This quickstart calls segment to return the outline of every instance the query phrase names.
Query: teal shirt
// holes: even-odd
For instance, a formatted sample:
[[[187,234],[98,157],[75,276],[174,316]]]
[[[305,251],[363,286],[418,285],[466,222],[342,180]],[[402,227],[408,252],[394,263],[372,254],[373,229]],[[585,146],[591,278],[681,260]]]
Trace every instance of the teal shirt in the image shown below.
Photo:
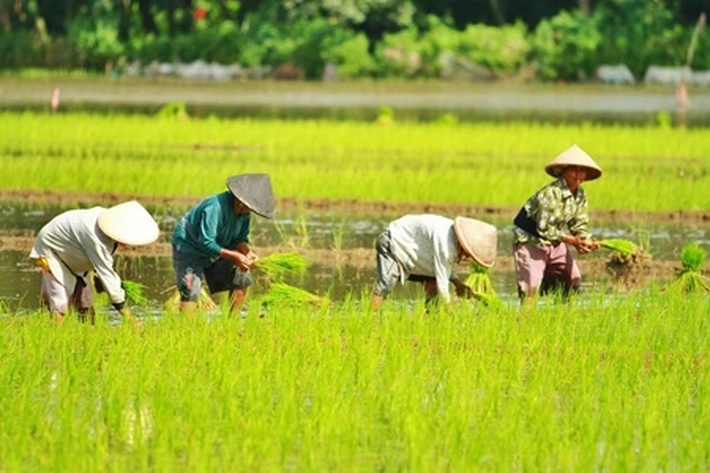
[[[233,211],[233,197],[230,191],[225,192],[209,197],[190,210],[177,224],[172,235],[172,244],[179,251],[194,255],[208,257],[212,259],[218,256],[222,248],[234,249],[236,245],[243,242],[248,243],[250,230],[250,213],[238,215]]]
[[[556,245],[560,243],[564,234],[569,234],[585,239],[592,238],[588,229],[589,223],[586,194],[582,187],[578,187],[576,196],[571,193],[564,178],[560,177],[542,188],[527,200],[524,207],[529,217],[536,222],[537,230],[541,237],[540,239],[515,226],[515,243],[531,243],[537,245]]]

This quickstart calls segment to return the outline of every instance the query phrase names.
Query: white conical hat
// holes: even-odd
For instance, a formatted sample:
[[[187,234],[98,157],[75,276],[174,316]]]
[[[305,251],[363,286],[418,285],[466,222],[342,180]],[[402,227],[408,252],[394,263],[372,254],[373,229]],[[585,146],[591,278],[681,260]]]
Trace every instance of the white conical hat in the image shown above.
[[[269,176],[266,174],[260,174],[243,174],[229,177],[227,181],[227,186],[233,195],[238,199],[252,211],[266,218],[273,218],[275,211],[275,201]]]
[[[565,167],[571,165],[585,167],[587,170],[587,175],[585,180],[590,181],[599,178],[602,174],[602,170],[586,152],[581,149],[578,145],[574,144],[560,154],[550,163],[545,167],[545,171],[550,175],[554,177],[559,177]]]
[[[467,255],[474,259],[477,263],[486,268],[490,268],[494,264],[497,248],[497,231],[495,226],[475,219],[463,217],[456,217],[454,221],[454,231],[461,247]]]
[[[99,228],[108,236],[112,239],[123,244],[135,246],[149,244],[156,240],[159,235],[159,229],[157,224],[153,218],[143,206],[136,201],[129,201],[112,207],[105,210],[99,215],[98,222]]]

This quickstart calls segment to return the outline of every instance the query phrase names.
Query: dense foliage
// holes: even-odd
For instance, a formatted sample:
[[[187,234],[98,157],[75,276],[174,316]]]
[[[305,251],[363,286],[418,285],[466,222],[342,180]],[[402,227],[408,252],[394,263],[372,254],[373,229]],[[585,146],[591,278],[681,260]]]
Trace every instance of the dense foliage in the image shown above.
[[[694,26],[708,1],[650,0],[645,2],[622,0],[552,0],[529,2],[507,0],[447,1],[419,0],[278,1],[234,0],[56,0],[0,0],[0,69],[11,70],[32,67],[124,72],[129,64],[212,62],[259,69],[259,77],[321,79],[328,64],[343,78],[382,77],[438,78],[443,77],[490,78],[515,76],[532,77],[542,80],[582,80],[590,77],[599,65],[625,63],[639,79],[649,65],[684,65]],[[701,69],[710,68],[708,40],[701,34],[692,66]]]

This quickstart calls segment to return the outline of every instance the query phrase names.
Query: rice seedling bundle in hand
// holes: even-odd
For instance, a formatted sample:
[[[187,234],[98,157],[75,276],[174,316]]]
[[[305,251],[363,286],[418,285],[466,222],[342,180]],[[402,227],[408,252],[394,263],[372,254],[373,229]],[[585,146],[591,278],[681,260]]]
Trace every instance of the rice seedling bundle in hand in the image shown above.
[[[272,280],[280,280],[285,276],[302,274],[306,269],[308,264],[305,258],[301,254],[294,252],[286,252],[284,253],[275,253],[261,258],[254,264],[254,268],[263,272]]]
[[[640,247],[631,241],[626,239],[615,238],[617,239],[605,239],[599,241],[600,246],[609,249],[618,253],[622,256],[627,258],[640,253],[641,251]]]
[[[710,284],[707,279],[702,275],[701,270],[707,255],[706,251],[696,243],[692,243],[683,247],[681,254],[681,260],[682,268],[678,276],[670,285],[671,289],[679,290],[685,293],[691,293],[700,291],[705,292],[710,292]]]
[[[125,292],[126,297],[126,301],[138,305],[147,305],[149,301],[148,300],[144,293],[145,285],[134,281],[126,280],[122,280],[121,286]]]
[[[464,283],[464,284],[470,288],[474,298],[482,302],[484,305],[489,306],[500,304],[500,301],[492,284],[488,270],[482,266],[471,260],[471,267],[472,271]]]

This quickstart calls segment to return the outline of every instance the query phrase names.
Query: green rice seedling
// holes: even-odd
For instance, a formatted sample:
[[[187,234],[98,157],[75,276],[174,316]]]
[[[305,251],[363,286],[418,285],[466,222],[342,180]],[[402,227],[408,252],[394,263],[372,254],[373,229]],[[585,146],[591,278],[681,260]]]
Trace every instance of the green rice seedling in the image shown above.
[[[268,290],[259,300],[261,307],[288,306],[294,307],[305,306],[310,306],[320,308],[329,305],[331,301],[326,297],[322,297],[311,293],[303,289],[281,282],[276,282],[271,284]]]
[[[685,246],[684,246],[681,252],[681,263],[684,271],[692,271],[699,272],[704,264],[707,254],[705,250],[696,243],[691,243]]]
[[[611,250],[610,261],[624,266],[631,267],[636,263],[644,259],[648,259],[649,255],[644,250],[642,246],[638,245],[630,240],[618,238],[614,238],[612,239],[605,239],[598,242],[601,247]]]
[[[631,257],[639,251],[639,247],[633,242],[629,240],[625,239],[616,238],[614,239],[605,239],[599,241],[600,246],[617,252],[625,257]]]
[[[371,122],[334,122],[326,120],[252,120],[244,118],[217,120],[157,120],[153,117],[70,113],[54,115],[4,112],[0,114],[0,168],[4,170],[1,189],[51,189],[55,191],[106,192],[148,195],[202,196],[215,192],[215,181],[248,169],[248,165],[235,168],[233,157],[236,149],[249,162],[259,162],[263,172],[270,173],[280,198],[449,203],[519,206],[530,188],[542,185],[550,179],[540,169],[569,144],[567,137],[573,135],[606,170],[605,177],[587,187],[597,209],[664,210],[710,208],[710,194],[705,191],[710,183],[706,129],[660,130],[655,127],[560,125],[532,123],[464,123],[448,127],[435,124],[402,122],[387,127]],[[637,180],[627,181],[624,177],[642,168]],[[436,169],[436,180],[431,180],[431,169]],[[471,189],[462,196],[460,188]]]
[[[205,312],[212,312],[218,310],[219,306],[214,301],[205,287],[203,286],[201,289],[197,302],[197,310]],[[173,288],[169,289],[174,292],[170,297],[163,305],[164,309],[170,312],[180,312],[180,295],[174,286]]]
[[[653,289],[620,297],[604,292],[563,305],[533,306],[524,314],[516,307],[495,317],[471,317],[469,311],[420,314],[407,305],[386,304],[378,316],[361,316],[369,297],[331,306],[329,317],[315,315],[311,305],[273,310],[284,317],[217,318],[194,324],[181,317],[166,317],[137,331],[103,324],[90,328],[69,318],[60,328],[41,312],[0,317],[0,379],[9,387],[0,390],[2,471],[27,471],[27,465],[39,465],[43,471],[344,471],[678,471],[708,471],[707,423],[708,389],[707,299]]]
[[[149,301],[148,297],[144,293],[145,286],[141,283],[129,280],[121,280],[121,286],[125,292],[126,296],[126,300],[131,303],[142,306],[148,305]]]
[[[493,286],[488,269],[480,265],[474,261],[470,261],[470,266],[472,271],[463,283],[470,288],[474,298],[487,306],[493,306],[501,304],[501,302]]]
[[[690,293],[701,292],[705,293],[710,292],[710,284],[705,276],[702,275],[701,270],[707,255],[706,251],[696,243],[691,243],[684,246],[681,252],[681,261],[682,267],[676,279],[670,283],[669,288],[680,291],[684,293]]]
[[[254,268],[263,272],[273,281],[280,280],[286,276],[302,274],[308,268],[308,263],[303,255],[295,252],[285,252],[281,253],[275,253],[261,258],[255,263]]]

